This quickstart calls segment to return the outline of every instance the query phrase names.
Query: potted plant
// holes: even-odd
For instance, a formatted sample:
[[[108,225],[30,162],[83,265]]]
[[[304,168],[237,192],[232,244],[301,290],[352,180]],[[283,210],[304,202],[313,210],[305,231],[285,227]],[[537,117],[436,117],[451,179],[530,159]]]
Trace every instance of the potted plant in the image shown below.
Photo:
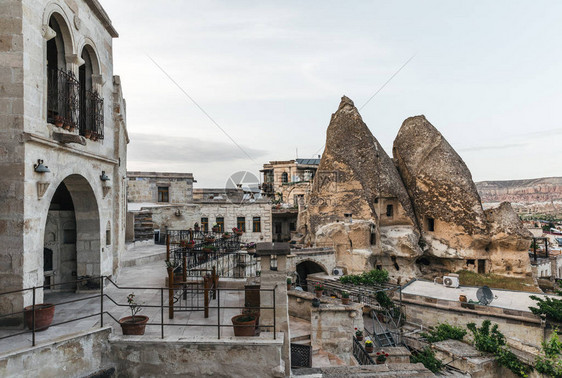
[[[195,242],[194,240],[186,241],[185,240],[180,242],[180,246],[187,249],[191,249],[195,246]]]
[[[350,296],[349,292],[343,290],[341,298],[342,304],[347,305],[349,305],[350,301]]]
[[[287,283],[287,290],[291,290],[292,281],[291,277],[287,277],[286,281]]]
[[[242,314],[241,315],[237,315],[231,318],[233,324],[234,332],[235,336],[255,336],[256,319],[256,315]]]
[[[256,243],[254,242],[250,242],[245,245],[245,247],[249,254],[250,253],[255,253],[256,251]]]
[[[130,293],[127,297],[127,302],[131,312],[131,316],[124,317],[119,320],[119,324],[122,326],[123,335],[144,335],[146,325],[149,319],[147,316],[141,315],[137,315],[140,311],[142,307],[136,303],[134,293]]]
[[[365,343],[365,349],[367,353],[373,353],[374,349],[374,345],[372,341],[373,340],[366,340]]]
[[[363,339],[363,333],[362,331],[357,329],[356,327],[355,330],[355,336],[358,341],[362,341]]]
[[[376,353],[376,363],[379,364],[384,364],[386,361],[389,354],[382,350]]]
[[[86,139],[90,139],[91,137],[92,131],[90,130],[85,130],[85,134],[84,135]]]
[[[206,253],[211,253],[216,251],[218,249],[215,246],[211,245],[205,245],[204,247],[203,245],[202,251]]]
[[[194,231],[196,232],[200,232],[200,227],[197,221],[194,225]]]
[[[205,242],[208,243],[214,243],[216,239],[214,237],[210,236],[206,236],[205,238]]]
[[[218,233],[220,231],[220,227],[216,224],[214,224],[212,228],[212,231],[216,233]]]
[[[55,304],[45,303],[40,304],[35,304],[35,306],[28,306],[24,308],[24,319],[27,326],[31,331],[33,328],[33,313],[35,313],[35,331],[42,331],[48,329],[52,322],[54,316],[55,308]]]
[[[228,232],[226,232],[223,234],[223,238],[225,239],[229,239],[231,236],[232,235]]]
[[[322,296],[323,290],[324,292],[324,285],[318,282],[314,284],[314,290],[317,298],[321,298]]]
[[[242,236],[244,232],[236,227],[234,227],[233,229],[232,227],[232,232],[238,236]]]
[[[55,117],[55,126],[60,128],[61,127],[63,126],[64,122],[64,120],[62,116],[58,115],[56,116]]]

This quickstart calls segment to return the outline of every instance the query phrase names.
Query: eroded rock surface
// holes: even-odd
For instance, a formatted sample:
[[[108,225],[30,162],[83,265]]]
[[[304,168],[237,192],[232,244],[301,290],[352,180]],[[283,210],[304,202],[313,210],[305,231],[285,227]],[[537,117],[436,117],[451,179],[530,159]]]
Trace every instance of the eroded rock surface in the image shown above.
[[[438,257],[461,258],[472,258],[476,251],[484,248],[490,241],[487,228],[487,222],[478,193],[469,170],[461,158],[435,127],[422,115],[405,119],[394,142],[393,153],[398,169],[414,206],[416,215],[424,236],[429,245],[430,252]]]

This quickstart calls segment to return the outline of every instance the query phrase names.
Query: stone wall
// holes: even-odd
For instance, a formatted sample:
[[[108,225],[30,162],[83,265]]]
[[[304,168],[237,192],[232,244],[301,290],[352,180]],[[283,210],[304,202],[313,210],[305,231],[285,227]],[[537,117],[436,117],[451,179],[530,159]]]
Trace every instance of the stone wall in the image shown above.
[[[496,307],[462,303],[458,301],[451,301],[402,293],[402,299],[407,321],[412,324],[432,327],[445,322],[452,325],[465,327],[468,323],[473,322],[479,325],[486,319],[498,324],[500,330],[506,337],[510,346],[531,354],[537,352],[544,338],[546,332],[540,321],[539,317],[527,312]]]
[[[327,274],[332,274],[333,269],[337,267],[336,262],[335,252],[333,248],[306,248],[308,249],[295,250],[291,250],[291,255],[288,256],[288,273],[296,272],[298,264],[305,261],[311,261],[317,263],[324,269]]]
[[[70,377],[84,377],[111,366],[111,362],[107,361],[109,347],[107,340],[111,331],[111,327],[106,327],[101,329],[79,333],[71,337],[52,342],[23,351],[12,353],[0,358],[0,377],[25,377],[33,378],[38,377],[47,378]]]
[[[164,187],[168,188],[169,200],[169,204],[178,204],[191,203],[193,200],[193,183],[194,181],[192,173],[177,173],[155,172],[127,172],[128,184],[127,200],[130,202],[141,202],[158,203],[158,187]]]
[[[271,205],[267,203],[207,203],[203,202],[199,204],[201,208],[201,217],[207,217],[209,222],[209,229],[215,223],[217,217],[224,217],[224,230],[230,232],[232,228],[237,227],[237,217],[245,217],[246,232],[240,238],[242,243],[256,242],[272,242],[272,228]],[[253,232],[252,223],[254,217],[261,217],[261,232]]]
[[[276,340],[272,338],[257,338],[250,340],[237,340],[236,337],[213,340],[200,339],[171,341],[167,340],[146,340],[128,337],[114,337],[110,340],[111,352],[107,357],[109,363],[115,363],[116,371],[116,377],[150,377],[173,376],[206,377],[276,377],[283,376],[281,352],[283,344],[283,334],[279,333]]]

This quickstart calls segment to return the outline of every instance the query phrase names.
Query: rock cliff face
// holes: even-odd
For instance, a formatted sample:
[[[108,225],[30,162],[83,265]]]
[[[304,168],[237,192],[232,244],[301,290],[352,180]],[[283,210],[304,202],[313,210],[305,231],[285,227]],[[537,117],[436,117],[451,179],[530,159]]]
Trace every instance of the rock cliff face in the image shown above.
[[[299,212],[299,230],[305,243],[334,247],[338,266],[346,268],[349,274],[380,267],[386,268],[394,280],[407,279],[420,275],[420,270],[428,276],[437,276],[448,272],[467,269],[510,275],[530,275],[530,266],[527,251],[531,237],[509,204],[505,203],[496,209],[484,210],[470,172],[461,158],[439,132],[424,116],[411,117],[405,120],[395,140],[393,148],[394,161],[388,156],[367,127],[350,99],[343,97],[338,109],[332,116],[327,132],[326,146],[305,208]]]
[[[448,258],[474,258],[475,251],[482,249],[490,242],[485,215],[474,183],[469,170],[461,158],[434,126],[430,124],[424,116],[416,116],[405,120],[394,142],[393,151],[395,161],[414,206],[418,222],[421,226],[423,235],[433,255]]]
[[[390,263],[389,256],[403,260],[404,264],[414,266],[414,261],[422,252],[418,245],[419,235],[417,223],[409,196],[392,161],[364,123],[357,109],[349,98],[343,97],[337,111],[332,117],[327,132],[326,147],[315,178],[312,192],[308,199],[307,214],[302,216],[307,222],[310,239],[318,245],[332,245],[336,248],[338,265],[347,267],[349,271],[357,272],[372,268],[376,265],[390,265],[394,271],[394,263]],[[404,269],[397,276],[412,270]],[[396,236],[389,240],[389,233]]]
[[[529,203],[558,201],[562,201],[562,177],[550,177],[544,178],[522,180],[492,181],[486,181],[475,183],[483,202],[501,202],[505,201],[523,203]]]

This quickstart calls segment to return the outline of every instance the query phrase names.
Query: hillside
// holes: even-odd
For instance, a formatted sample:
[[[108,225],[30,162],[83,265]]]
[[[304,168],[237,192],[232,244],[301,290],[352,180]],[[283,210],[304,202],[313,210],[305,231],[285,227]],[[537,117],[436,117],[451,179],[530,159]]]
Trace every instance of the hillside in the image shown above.
[[[490,181],[477,182],[476,187],[484,203],[508,201],[514,203],[526,204],[539,203],[549,203],[562,201],[562,177],[548,177],[546,178],[520,180]]]

